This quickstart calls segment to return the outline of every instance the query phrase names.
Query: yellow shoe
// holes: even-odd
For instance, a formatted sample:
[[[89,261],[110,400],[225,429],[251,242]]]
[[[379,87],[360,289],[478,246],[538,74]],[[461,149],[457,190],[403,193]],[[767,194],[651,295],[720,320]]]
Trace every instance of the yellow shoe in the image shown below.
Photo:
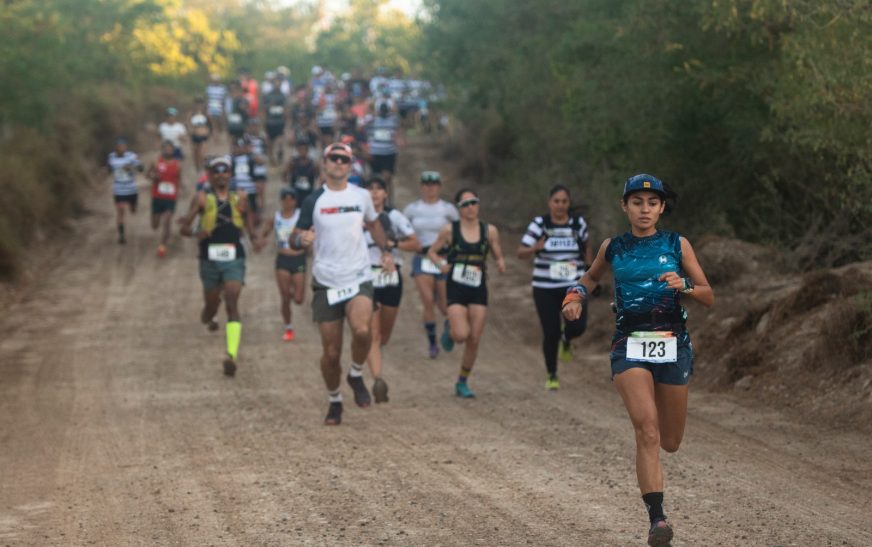
[[[555,391],[560,388],[560,384],[558,379],[555,375],[554,377],[549,377],[546,381],[545,388],[550,391]]]

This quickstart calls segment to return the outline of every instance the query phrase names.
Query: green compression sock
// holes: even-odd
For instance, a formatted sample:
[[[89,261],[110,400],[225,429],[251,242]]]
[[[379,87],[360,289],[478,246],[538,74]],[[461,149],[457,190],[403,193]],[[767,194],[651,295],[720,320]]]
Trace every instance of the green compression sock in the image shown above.
[[[237,356],[241,337],[241,323],[238,321],[229,321],[226,325],[226,337],[227,353],[235,360]]]

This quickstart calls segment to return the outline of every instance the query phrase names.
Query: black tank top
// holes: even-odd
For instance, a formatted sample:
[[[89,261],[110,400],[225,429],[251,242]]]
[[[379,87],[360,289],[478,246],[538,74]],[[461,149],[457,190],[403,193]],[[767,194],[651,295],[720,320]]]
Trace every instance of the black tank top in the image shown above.
[[[480,240],[474,243],[470,243],[464,240],[462,234],[460,227],[460,221],[454,221],[452,224],[452,239],[446,259],[449,263],[453,264],[457,263],[469,265],[478,266],[484,270],[487,256],[489,250],[488,235],[488,227],[486,223],[479,221],[480,231]]]

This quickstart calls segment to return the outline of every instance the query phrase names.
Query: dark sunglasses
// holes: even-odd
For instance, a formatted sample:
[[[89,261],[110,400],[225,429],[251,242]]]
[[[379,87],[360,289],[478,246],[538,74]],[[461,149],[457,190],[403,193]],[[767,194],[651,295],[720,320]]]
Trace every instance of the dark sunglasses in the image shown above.
[[[479,198],[469,198],[458,203],[457,206],[460,208],[465,208],[474,205],[478,205],[480,202]]]
[[[327,158],[329,161],[342,164],[351,164],[351,158],[343,155],[328,155]]]
[[[421,182],[426,184],[427,183],[440,183],[441,181],[440,173],[436,171],[424,171],[421,175]]]
[[[226,165],[222,164],[221,164],[214,166],[210,169],[212,173],[216,173],[221,174],[230,172],[230,167]]]

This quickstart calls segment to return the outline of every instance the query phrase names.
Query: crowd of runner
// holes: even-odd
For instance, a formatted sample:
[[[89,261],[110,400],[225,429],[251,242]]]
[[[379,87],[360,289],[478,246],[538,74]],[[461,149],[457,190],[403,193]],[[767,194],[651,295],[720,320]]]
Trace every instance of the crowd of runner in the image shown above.
[[[112,173],[118,244],[127,243],[126,216],[136,212],[138,197],[137,173],[143,173],[150,183],[152,228],[157,231],[157,257],[167,258],[177,202],[191,192],[186,211],[175,221],[182,235],[196,238],[204,301],[200,319],[209,331],[219,331],[218,313],[223,301],[226,312],[223,373],[231,378],[237,373],[242,329],[238,303],[245,281],[246,259],[275,242],[275,273],[283,342],[294,342],[293,307],[304,304],[308,276],[312,294],[310,300],[323,348],[320,364],[328,399],[327,425],[341,424],[344,406],[341,388],[344,324],[349,326],[351,360],[345,378],[358,408],[389,401],[382,353],[390,340],[403,294],[404,253],[410,253],[409,273],[423,308],[421,357],[432,359],[463,344],[454,391],[459,398],[475,398],[469,382],[487,318],[489,259],[501,274],[506,268],[498,228],[480,217],[481,201],[475,189],[463,188],[449,200],[444,199],[442,175],[433,169],[420,173],[420,197],[400,210],[393,204],[394,173],[407,130],[431,131],[431,101],[440,95],[429,83],[392,76],[381,70],[368,80],[357,73],[337,76],[316,65],[306,83],[296,87],[286,67],[267,72],[260,83],[245,71],[227,85],[215,74],[183,118],[176,107],[168,107],[159,129],[159,156],[146,168],[124,138],[118,138],[106,164]],[[624,402],[636,433],[638,481],[649,516],[649,545],[669,545],[673,534],[664,514],[660,448],[673,453],[682,441],[693,356],[682,297],[711,306],[714,296],[689,242],[680,235],[657,229],[658,219],[674,206],[674,193],[658,178],[643,173],[627,180],[620,200],[631,230],[605,241],[594,256],[585,219],[574,212],[570,187],[555,184],[547,197],[547,211],[531,220],[517,247],[517,258],[532,261],[532,292],[541,329],[547,391],[559,390],[558,360],[572,360],[572,340],[584,334],[588,319],[588,299],[609,267],[615,278],[615,329],[610,356],[613,381]],[[279,208],[266,211],[266,196],[269,187],[278,187]],[[186,192],[182,182],[186,167],[196,174],[197,185]],[[364,379],[367,364],[372,378],[372,397]],[[214,154],[223,145],[227,153]]]

